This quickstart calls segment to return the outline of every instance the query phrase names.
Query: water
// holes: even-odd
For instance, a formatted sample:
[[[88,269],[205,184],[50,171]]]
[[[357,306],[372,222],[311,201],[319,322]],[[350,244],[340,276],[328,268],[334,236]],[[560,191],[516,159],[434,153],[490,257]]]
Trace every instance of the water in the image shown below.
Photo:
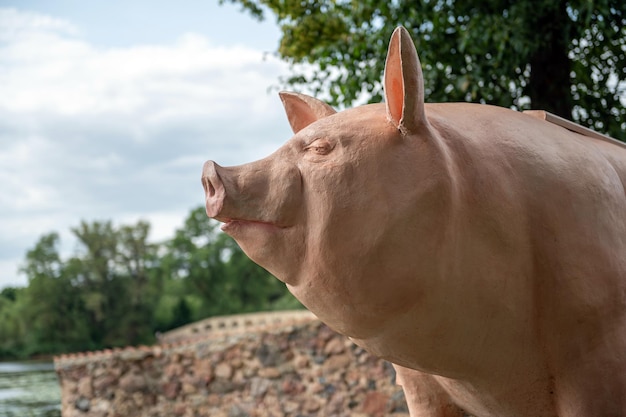
[[[30,362],[0,362],[0,417],[60,417],[61,394],[57,377],[52,362]]]

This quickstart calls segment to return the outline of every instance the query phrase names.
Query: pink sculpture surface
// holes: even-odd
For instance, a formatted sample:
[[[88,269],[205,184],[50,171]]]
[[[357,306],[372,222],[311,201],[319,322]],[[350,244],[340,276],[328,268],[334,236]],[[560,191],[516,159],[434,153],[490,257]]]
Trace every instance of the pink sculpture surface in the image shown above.
[[[414,45],[406,29],[398,28],[391,38],[384,76],[385,104],[366,105],[338,113],[322,101],[299,93],[280,93],[294,136],[269,157],[246,165],[224,168],[208,160],[203,171],[207,215],[225,223],[222,227],[252,259],[286,283],[291,292],[320,319],[371,352],[394,363],[413,417],[463,416],[463,411],[481,417],[555,417],[626,416],[626,150],[609,142],[579,134],[539,118],[499,107],[464,103],[424,104],[423,74]]]

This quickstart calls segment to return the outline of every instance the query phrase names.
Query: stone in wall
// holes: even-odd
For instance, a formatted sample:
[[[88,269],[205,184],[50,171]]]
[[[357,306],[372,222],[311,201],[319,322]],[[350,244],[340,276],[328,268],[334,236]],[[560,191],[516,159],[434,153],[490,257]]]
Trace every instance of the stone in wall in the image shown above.
[[[67,417],[125,417],[129,416],[234,417],[409,417],[401,388],[395,384],[394,371],[390,364],[372,356],[317,320],[258,333],[246,332],[216,338],[209,336],[176,343],[65,356],[54,358],[62,389],[62,416]]]

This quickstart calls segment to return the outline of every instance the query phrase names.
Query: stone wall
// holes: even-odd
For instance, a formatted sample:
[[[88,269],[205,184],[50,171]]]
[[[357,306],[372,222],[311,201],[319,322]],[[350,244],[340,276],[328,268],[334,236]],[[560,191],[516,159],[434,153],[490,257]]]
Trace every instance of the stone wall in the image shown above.
[[[153,416],[270,417],[348,416],[355,417],[409,417],[401,389],[395,384],[393,368],[386,362],[373,357],[343,336],[337,334],[312,317],[295,314],[298,319],[279,320],[275,315],[258,327],[236,325],[231,327],[227,325],[204,334],[191,331],[163,335],[164,343],[158,345],[61,356],[54,359],[62,390],[62,412],[64,417],[94,416],[101,417]],[[230,317],[221,323],[234,323]],[[186,332],[189,338],[177,337]],[[285,319],[290,313],[282,313]]]
[[[217,339],[230,335],[246,333],[260,333],[269,331],[292,325],[314,321],[316,318],[312,313],[307,310],[295,310],[293,311],[265,312],[213,317],[198,321],[172,330],[159,335],[158,338],[161,343],[170,343],[202,337],[207,337]]]

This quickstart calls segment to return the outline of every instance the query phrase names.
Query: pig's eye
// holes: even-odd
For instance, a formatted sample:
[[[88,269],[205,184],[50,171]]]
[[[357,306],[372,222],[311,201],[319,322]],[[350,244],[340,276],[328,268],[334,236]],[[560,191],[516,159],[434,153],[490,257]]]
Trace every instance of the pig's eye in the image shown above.
[[[304,148],[307,151],[312,152],[319,155],[326,155],[330,153],[333,149],[334,145],[330,143],[327,139],[316,139]]]

